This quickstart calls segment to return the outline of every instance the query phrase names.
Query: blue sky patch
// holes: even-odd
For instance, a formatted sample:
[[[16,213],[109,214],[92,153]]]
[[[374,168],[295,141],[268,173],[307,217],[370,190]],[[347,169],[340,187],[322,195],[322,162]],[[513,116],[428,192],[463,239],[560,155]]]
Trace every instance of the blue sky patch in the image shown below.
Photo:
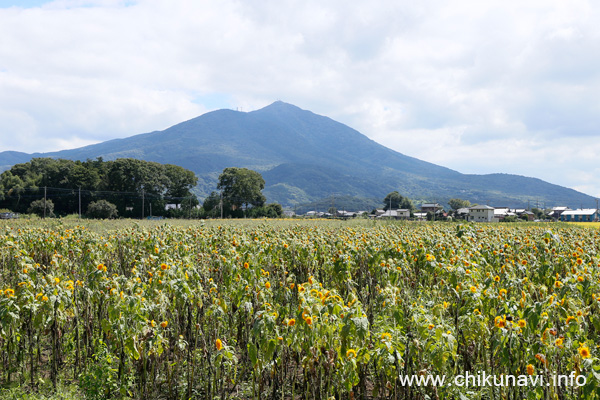
[[[25,8],[29,8],[38,7],[42,5],[51,2],[47,0],[23,0],[19,1],[9,0],[0,0],[0,8],[7,8],[14,7]]]

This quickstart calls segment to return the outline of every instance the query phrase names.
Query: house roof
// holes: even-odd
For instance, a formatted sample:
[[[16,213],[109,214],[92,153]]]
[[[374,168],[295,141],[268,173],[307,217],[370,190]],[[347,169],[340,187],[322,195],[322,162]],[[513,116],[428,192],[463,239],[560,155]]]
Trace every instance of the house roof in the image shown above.
[[[478,206],[473,206],[468,209],[470,210],[494,210],[494,208],[490,206],[484,205],[476,205]]]
[[[577,210],[570,210],[564,211],[561,215],[565,216],[572,215],[572,216],[579,215],[592,215],[596,213],[598,211],[595,209],[581,209]]]
[[[397,215],[397,211],[395,210],[388,210],[383,213],[384,214],[379,215],[379,217],[396,217]]]
[[[420,206],[423,208],[424,207],[430,208],[431,207],[443,207],[440,204],[436,203],[424,203]]]

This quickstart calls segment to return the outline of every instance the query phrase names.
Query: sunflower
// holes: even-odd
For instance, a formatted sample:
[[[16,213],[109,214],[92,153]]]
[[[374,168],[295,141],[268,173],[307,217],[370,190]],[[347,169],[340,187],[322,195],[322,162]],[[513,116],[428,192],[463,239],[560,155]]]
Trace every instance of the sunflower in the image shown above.
[[[527,373],[529,375],[533,375],[535,371],[535,369],[533,365],[532,364],[528,364],[526,367]]]
[[[495,326],[499,328],[504,328],[506,325],[506,321],[505,317],[499,316],[497,316],[494,321]]]
[[[222,341],[220,339],[216,339],[215,344],[216,347],[219,352],[223,347]]]
[[[579,353],[581,357],[585,359],[590,357],[591,355],[589,348],[587,346],[581,345],[578,350]]]
[[[346,357],[349,359],[354,358],[356,358],[357,353],[356,352],[354,349],[348,349],[346,353]]]

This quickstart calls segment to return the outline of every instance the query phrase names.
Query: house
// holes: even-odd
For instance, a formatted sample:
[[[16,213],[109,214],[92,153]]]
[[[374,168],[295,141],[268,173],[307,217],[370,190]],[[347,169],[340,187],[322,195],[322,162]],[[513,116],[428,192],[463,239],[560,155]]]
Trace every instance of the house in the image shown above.
[[[494,218],[494,208],[486,205],[480,205],[474,206],[469,208],[469,212],[468,221],[471,222],[492,222]]]
[[[569,207],[565,207],[561,206],[562,207],[553,207],[549,213],[548,212],[547,216],[554,219],[560,219],[562,213],[566,211],[570,211],[571,210]]]
[[[497,207],[499,208],[494,208],[494,214],[492,222],[500,222],[504,220],[505,218],[510,217],[516,217],[517,215],[514,211],[507,207]]]
[[[598,221],[598,209],[580,209],[578,210],[567,210],[562,212],[560,216],[560,220],[566,222],[589,222]]]
[[[291,218],[296,216],[296,213],[292,210],[283,210],[283,216],[287,218]]]
[[[356,217],[356,213],[354,212],[342,210],[338,210],[336,214],[337,214],[337,217],[347,219]]]
[[[519,214],[519,217],[523,218],[523,216],[527,216],[527,220],[529,221],[533,221],[535,218],[535,214],[532,212],[528,210],[525,211]]]
[[[406,219],[410,218],[410,210],[408,209],[398,209],[394,210],[388,210],[386,211],[382,214],[376,217],[379,218],[400,219]]]
[[[455,211],[454,216],[454,217],[458,219],[462,219],[467,220],[468,218],[469,210],[466,206],[465,208],[460,208]]]
[[[421,212],[427,213],[428,212],[437,213],[442,210],[443,210],[443,208],[440,204],[436,203],[423,203],[421,206]]]

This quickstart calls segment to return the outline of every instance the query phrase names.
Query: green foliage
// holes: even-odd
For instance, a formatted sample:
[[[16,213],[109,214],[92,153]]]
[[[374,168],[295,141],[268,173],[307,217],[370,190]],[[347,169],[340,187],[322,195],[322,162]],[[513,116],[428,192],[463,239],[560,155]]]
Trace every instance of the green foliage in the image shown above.
[[[39,388],[34,392],[31,392],[28,388],[18,387],[7,389],[0,389],[0,400],[82,400],[82,394],[78,389],[76,385],[63,386],[59,385],[56,389],[43,387]]]
[[[91,218],[106,219],[116,218],[118,216],[118,212],[117,207],[113,204],[105,200],[98,200],[89,204],[86,215]]]
[[[221,198],[219,193],[213,191],[204,201],[203,208],[207,216],[214,217],[219,217],[220,215]]]
[[[537,208],[532,208],[531,211],[532,212],[535,214],[535,218],[538,219],[542,220],[546,219],[546,215],[544,211],[544,210]]]
[[[265,182],[260,173],[244,168],[233,168],[225,168],[219,177],[217,188],[222,191],[223,200],[233,211],[245,208],[247,209],[249,205],[256,207],[262,206],[265,202],[265,198],[261,191],[264,190]]]
[[[272,203],[264,206],[256,207],[251,208],[248,213],[248,216],[252,218],[260,218],[264,217],[269,218],[280,218],[283,214],[283,209],[281,205],[276,203]]]
[[[398,191],[393,191],[386,196],[383,201],[384,205],[384,210],[389,210],[391,205],[391,209],[403,209],[414,210],[414,207],[410,199],[402,196]]]
[[[35,214],[41,217],[54,217],[54,204],[51,199],[43,200],[45,199],[36,200],[31,202],[29,207],[26,212],[30,214]]]
[[[88,400],[104,400],[114,398],[119,394],[125,395],[127,392],[127,386],[123,387],[123,391],[120,390],[120,386],[118,378],[118,370],[117,361],[108,349],[106,345],[102,340],[98,340],[98,352],[93,355],[91,364],[86,371],[79,376],[79,384],[80,388]]]
[[[471,205],[470,201],[457,198],[453,198],[448,201],[448,205],[455,211],[461,208],[467,208],[471,206]]]
[[[28,209],[23,199],[25,195],[39,199],[44,197],[44,187],[48,187],[47,194],[55,199],[55,213],[61,216],[79,212],[79,198],[81,193],[81,207],[86,210],[90,203],[100,200],[105,200],[116,205],[119,215],[129,217],[140,217],[142,213],[142,192],[144,197],[145,216],[149,214],[148,210],[152,207],[153,215],[166,215],[165,206],[166,202],[189,207],[199,203],[191,191],[198,181],[194,173],[179,166],[126,158],[109,161],[104,161],[100,158],[83,162],[63,159],[35,158],[26,163],[17,164],[0,175],[0,186],[3,190],[0,199],[0,207],[7,208],[22,213]]]

